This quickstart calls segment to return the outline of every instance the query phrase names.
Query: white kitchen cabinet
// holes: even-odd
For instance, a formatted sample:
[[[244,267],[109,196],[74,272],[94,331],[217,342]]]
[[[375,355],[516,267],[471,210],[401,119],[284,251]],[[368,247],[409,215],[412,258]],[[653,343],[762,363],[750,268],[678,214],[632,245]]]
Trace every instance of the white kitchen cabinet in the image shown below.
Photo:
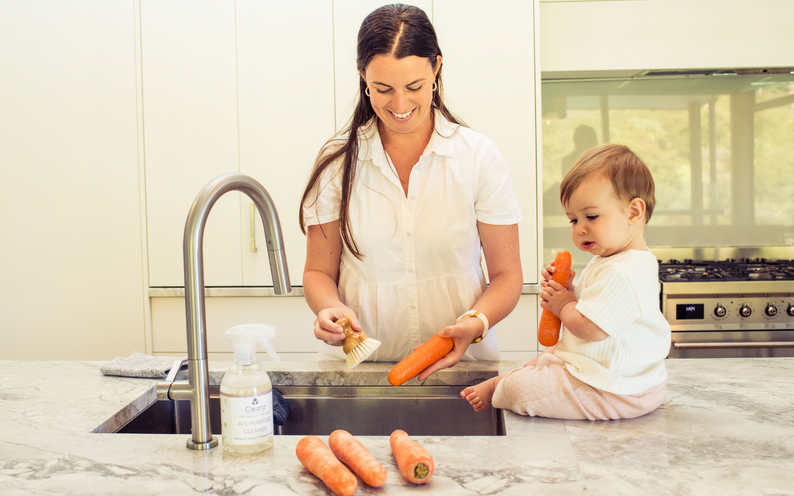
[[[540,9],[541,29],[541,56],[544,78],[614,76],[631,76],[642,70],[652,69],[753,68],[794,66],[787,36],[794,13],[794,3],[789,0],[758,0],[751,2],[715,0],[665,0],[650,1],[543,2]]]
[[[185,222],[193,200],[204,185],[221,174],[239,171],[235,17],[235,4],[230,2],[167,0],[142,0],[141,5],[141,35],[147,214],[149,273],[149,286],[183,286],[183,238]],[[204,236],[204,256],[205,284],[212,286],[242,286],[241,257],[240,193],[233,192],[225,195],[215,204],[208,219]]]
[[[135,17],[130,1],[97,0],[80,2],[0,2],[0,223],[0,330],[0,360],[105,360],[145,349],[144,318],[145,314],[139,173],[135,33]]]
[[[202,186],[215,177],[228,172],[239,172],[252,176],[266,187],[279,212],[292,282],[300,285],[306,242],[297,222],[300,198],[320,147],[334,134],[332,10],[330,0],[295,3],[258,2],[250,0],[233,3],[201,2],[143,2],[142,11],[143,66],[145,119],[150,286],[155,287],[183,286],[182,245],[184,224],[191,203]],[[251,200],[234,191],[223,196],[212,209],[204,236],[205,285],[210,286],[272,286],[272,282],[261,220],[256,212],[254,224],[258,239],[251,243]]]
[[[240,172],[254,177],[267,189],[278,209],[292,284],[301,285],[306,252],[306,239],[299,226],[298,219],[300,200],[318,152],[322,146],[334,133],[334,94],[332,0],[303,1],[298,4],[287,2],[263,2],[255,0],[237,0],[237,42]],[[273,286],[262,224],[249,199],[243,195],[240,207],[242,221],[242,286]],[[252,252],[250,221],[253,213],[256,239]]]
[[[475,130],[494,140],[509,166],[524,220],[519,223],[520,245],[524,284],[538,283],[539,221],[537,213],[538,139],[536,132],[536,115],[539,111],[539,75],[535,53],[535,18],[537,3],[517,0],[505,2],[485,2],[478,0],[434,0],[434,22],[444,56],[443,71],[445,97],[449,108]]]

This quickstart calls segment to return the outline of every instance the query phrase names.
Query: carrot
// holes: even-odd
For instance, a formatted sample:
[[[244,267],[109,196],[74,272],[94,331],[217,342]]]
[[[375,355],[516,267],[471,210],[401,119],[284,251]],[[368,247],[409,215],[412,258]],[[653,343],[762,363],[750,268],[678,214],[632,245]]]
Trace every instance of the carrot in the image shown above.
[[[393,386],[398,386],[416,376],[431,365],[448,354],[453,349],[453,339],[439,336],[441,335],[436,334],[405,358],[393,367],[389,374],[388,379]]]
[[[321,439],[310,434],[299,441],[296,448],[296,453],[301,463],[313,474],[319,478],[338,496],[350,496],[354,494],[357,488],[356,478],[334,455]]]
[[[549,310],[543,309],[538,331],[538,340],[543,346],[547,347],[555,345],[558,341],[561,324],[561,320]],[[552,276],[552,279],[567,288],[572,258],[569,252],[564,250],[557,253],[554,263],[555,271]]]
[[[361,443],[357,440],[348,432],[344,430],[335,430],[329,437],[329,446],[333,453],[343,462],[347,465],[368,485],[372,487],[379,487],[383,485],[387,478],[387,471]]]
[[[397,463],[399,469],[404,478],[410,482],[418,484],[427,482],[433,474],[434,470],[434,462],[432,457],[429,452],[415,441],[411,440],[407,433],[401,430],[395,430],[390,437],[390,443],[394,457]]]

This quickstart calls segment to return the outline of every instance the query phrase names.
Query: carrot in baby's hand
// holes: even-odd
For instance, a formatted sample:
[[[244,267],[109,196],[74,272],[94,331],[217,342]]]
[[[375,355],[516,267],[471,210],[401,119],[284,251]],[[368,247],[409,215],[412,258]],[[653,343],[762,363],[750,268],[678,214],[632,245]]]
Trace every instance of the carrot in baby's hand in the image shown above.
[[[319,478],[338,496],[350,496],[354,494],[357,488],[356,478],[334,455],[321,439],[310,434],[299,441],[296,448],[296,454],[301,463],[313,474]]]
[[[428,367],[445,356],[452,350],[454,342],[452,338],[442,337],[438,334],[436,334],[405,358],[393,367],[389,374],[388,379],[393,386],[398,386],[416,376]]]
[[[357,440],[348,432],[344,430],[335,430],[329,437],[329,445],[332,452],[343,462],[347,465],[368,485],[372,487],[379,487],[383,485],[387,478],[387,471],[361,443]]]
[[[561,325],[561,320],[549,310],[543,309],[538,331],[538,341],[545,347],[553,346],[558,342]],[[555,270],[552,276],[552,279],[567,288],[572,259],[571,254],[564,250],[557,253],[554,263]]]
[[[399,469],[404,478],[410,482],[418,484],[427,482],[433,474],[434,468],[434,462],[432,457],[429,452],[415,441],[411,440],[407,433],[401,430],[395,430],[390,437],[391,448]]]

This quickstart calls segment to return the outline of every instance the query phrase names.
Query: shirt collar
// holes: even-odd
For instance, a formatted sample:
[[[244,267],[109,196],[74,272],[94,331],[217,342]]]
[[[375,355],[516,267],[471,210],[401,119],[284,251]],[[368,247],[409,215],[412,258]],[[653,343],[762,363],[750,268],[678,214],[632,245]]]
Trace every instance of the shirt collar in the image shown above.
[[[454,151],[454,145],[451,139],[458,130],[460,126],[447,120],[437,109],[435,115],[435,129],[425,150],[421,157],[427,156],[432,153],[443,156],[452,156]],[[359,148],[358,159],[363,160],[372,160],[375,165],[382,166],[386,164],[386,156],[377,127],[377,117],[373,117],[368,123],[359,130]]]

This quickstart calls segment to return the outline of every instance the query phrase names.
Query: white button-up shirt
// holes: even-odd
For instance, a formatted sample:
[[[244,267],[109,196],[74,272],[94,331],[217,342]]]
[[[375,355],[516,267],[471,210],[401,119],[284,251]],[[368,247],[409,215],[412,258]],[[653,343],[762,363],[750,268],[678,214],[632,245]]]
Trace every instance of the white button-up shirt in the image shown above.
[[[487,287],[481,263],[481,246],[476,221],[497,225],[517,224],[522,218],[508,168],[496,145],[489,139],[470,129],[452,124],[436,111],[435,131],[422,155],[411,171],[407,197],[385,152],[374,119],[361,132],[358,167],[349,207],[352,235],[363,257],[360,261],[344,247],[341,259],[338,287],[341,300],[356,313],[363,331],[383,343],[368,360],[397,361],[408,355],[416,345],[425,341],[445,327],[454,324],[458,316],[470,309]],[[319,195],[308,200],[304,206],[306,225],[324,224],[339,219],[341,187],[340,161],[328,168],[319,182]],[[499,360],[496,333],[490,333],[482,342],[470,346],[462,360]],[[345,358],[342,349],[320,342],[320,359]]]

